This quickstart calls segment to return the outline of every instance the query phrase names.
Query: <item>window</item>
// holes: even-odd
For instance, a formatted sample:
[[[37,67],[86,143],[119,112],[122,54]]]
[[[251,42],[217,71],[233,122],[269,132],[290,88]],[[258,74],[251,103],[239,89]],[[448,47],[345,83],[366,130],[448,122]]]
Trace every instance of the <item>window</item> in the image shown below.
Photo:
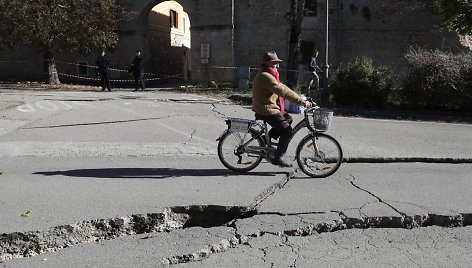
[[[88,74],[88,66],[87,68],[88,63],[86,62],[78,62],[77,65],[77,72],[79,76],[87,76]]]
[[[304,12],[304,16],[317,16],[318,6],[318,0],[305,0]]]
[[[171,10],[170,11],[170,27],[173,28],[178,28],[178,15],[177,11]]]

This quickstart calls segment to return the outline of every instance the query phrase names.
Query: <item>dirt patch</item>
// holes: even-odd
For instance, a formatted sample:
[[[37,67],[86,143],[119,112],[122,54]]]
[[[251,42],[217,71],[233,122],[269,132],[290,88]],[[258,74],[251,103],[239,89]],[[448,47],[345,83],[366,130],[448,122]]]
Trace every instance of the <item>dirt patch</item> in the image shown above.
[[[0,88],[3,89],[27,90],[42,90],[49,91],[47,90],[66,91],[96,91],[100,89],[100,87],[94,86],[80,85],[66,84],[52,85],[40,82],[26,82],[10,83],[0,82]]]
[[[189,93],[193,94],[202,95],[212,98],[225,101],[231,101],[237,104],[246,105],[250,105],[252,102],[251,92],[246,90],[241,90],[233,88],[220,88],[216,89],[212,88],[206,88],[187,86],[180,86],[182,87],[168,88],[160,89],[160,91],[164,91],[180,93]]]

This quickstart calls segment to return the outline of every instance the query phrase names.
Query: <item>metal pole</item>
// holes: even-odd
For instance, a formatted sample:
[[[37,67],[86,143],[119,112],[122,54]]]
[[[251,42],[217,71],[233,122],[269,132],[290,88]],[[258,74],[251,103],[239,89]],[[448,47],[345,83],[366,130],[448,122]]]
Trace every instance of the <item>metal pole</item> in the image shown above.
[[[323,82],[322,103],[323,105],[327,105],[329,97],[328,85],[329,71],[329,64],[328,60],[329,54],[329,0],[326,0],[326,30],[325,28],[326,33],[325,52],[324,80]]]

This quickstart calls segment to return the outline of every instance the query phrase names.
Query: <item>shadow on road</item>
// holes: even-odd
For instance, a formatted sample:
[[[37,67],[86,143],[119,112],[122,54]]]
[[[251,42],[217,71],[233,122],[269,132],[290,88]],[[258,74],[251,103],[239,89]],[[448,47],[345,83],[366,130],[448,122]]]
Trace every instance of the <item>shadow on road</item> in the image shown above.
[[[275,176],[279,174],[284,174],[284,172],[259,172],[237,173],[224,169],[184,169],[162,168],[102,168],[100,169],[81,169],[58,171],[33,172],[33,174],[48,176],[53,176],[58,175],[74,177],[99,178],[109,178],[132,179],[162,179],[174,177],[208,177],[247,176]]]

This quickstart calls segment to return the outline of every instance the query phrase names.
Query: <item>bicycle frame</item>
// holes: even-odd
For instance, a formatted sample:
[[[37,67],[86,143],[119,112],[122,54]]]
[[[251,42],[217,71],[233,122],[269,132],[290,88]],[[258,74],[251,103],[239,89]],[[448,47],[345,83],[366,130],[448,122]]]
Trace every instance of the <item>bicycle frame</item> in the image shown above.
[[[240,148],[244,148],[245,152],[257,154],[264,154],[266,155],[275,151],[275,148],[272,147],[272,143],[268,134],[268,130],[267,123],[263,120],[257,120],[249,127],[247,132],[244,132],[244,136],[242,140],[245,140],[246,135],[249,134],[249,131],[252,130],[257,134],[243,144],[240,144]],[[291,139],[299,131],[305,127],[307,127],[310,132],[316,135],[317,131],[310,125],[309,120],[309,113],[305,112],[303,120],[300,120],[293,128],[292,135]],[[248,144],[258,138],[258,137],[262,137],[264,142],[263,147],[255,146],[248,147]],[[217,140],[218,142],[226,132],[231,131],[229,127],[228,129],[221,134]],[[230,126],[229,120],[226,120],[227,125]],[[263,123],[259,122],[263,121]]]

